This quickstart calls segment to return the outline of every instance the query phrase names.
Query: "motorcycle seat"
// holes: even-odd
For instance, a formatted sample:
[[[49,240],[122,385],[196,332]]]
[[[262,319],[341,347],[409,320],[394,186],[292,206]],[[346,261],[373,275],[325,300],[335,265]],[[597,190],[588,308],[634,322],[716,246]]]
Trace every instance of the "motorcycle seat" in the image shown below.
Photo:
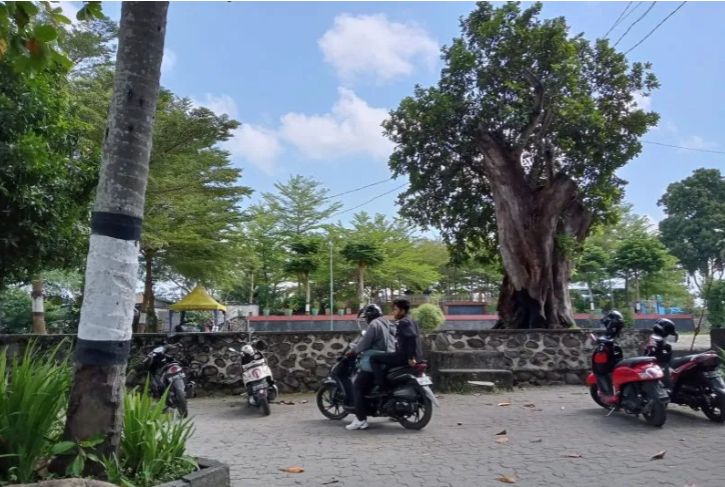
[[[646,363],[656,363],[656,359],[653,357],[631,357],[631,358],[620,360],[615,366],[615,368],[626,367],[630,367],[641,364]]]
[[[693,354],[685,356],[674,358],[670,361],[670,368],[674,369],[678,368],[684,364],[688,362],[693,361],[699,356],[708,354],[708,352],[704,352],[706,353]],[[710,354],[713,352],[709,352]]]

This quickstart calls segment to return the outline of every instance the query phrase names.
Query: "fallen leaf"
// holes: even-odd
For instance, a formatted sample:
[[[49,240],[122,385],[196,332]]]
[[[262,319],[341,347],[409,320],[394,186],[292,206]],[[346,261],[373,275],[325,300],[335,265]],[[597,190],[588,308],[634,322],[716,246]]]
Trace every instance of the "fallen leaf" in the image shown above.
[[[501,402],[503,403],[499,403],[498,406],[502,407],[509,406],[513,403],[507,402]]]
[[[665,450],[658,453],[651,457],[651,460],[660,460],[664,458],[666,453],[666,450]]]
[[[478,397],[482,395],[480,393],[476,393],[475,392],[474,396]]]
[[[303,473],[305,470],[303,468],[299,467],[289,467],[280,469],[282,471],[288,473]]]
[[[308,400],[303,400],[299,403],[304,404],[308,403]]]
[[[540,443],[544,440],[540,439],[535,439],[537,440],[531,440],[530,443]]]
[[[495,435],[496,436],[500,436],[505,435],[507,434],[507,430],[505,429]]]
[[[458,426],[462,426],[464,424],[462,422],[458,422],[457,424]]]
[[[524,404],[523,407],[526,408],[533,408],[537,406],[533,403],[527,403],[529,404]]]
[[[439,395],[435,397],[438,399],[441,399],[445,396]]]
[[[500,476],[495,479],[499,481],[499,482],[512,484],[515,483],[516,483],[516,479],[514,477],[508,476]]]
[[[562,457],[567,458],[582,458],[582,455],[577,453],[572,453],[568,454],[562,455]]]
[[[328,485],[332,484],[339,483],[339,480],[335,479],[332,480],[327,482],[325,482],[321,485]]]
[[[495,439],[496,443],[503,444],[508,442],[510,440],[506,437],[502,437],[502,438]]]

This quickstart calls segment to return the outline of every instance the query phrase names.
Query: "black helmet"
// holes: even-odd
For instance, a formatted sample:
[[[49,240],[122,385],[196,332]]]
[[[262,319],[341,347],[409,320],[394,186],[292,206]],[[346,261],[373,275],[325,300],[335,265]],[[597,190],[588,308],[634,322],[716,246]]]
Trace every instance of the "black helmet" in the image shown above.
[[[672,335],[678,337],[676,330],[675,324],[671,320],[662,318],[664,319],[658,319],[653,327],[653,332],[663,337],[666,337]]]
[[[614,337],[618,336],[620,332],[624,325],[624,319],[623,315],[619,312],[615,310],[611,310],[604,315],[601,320],[602,325],[606,328],[610,335]]]
[[[368,324],[379,317],[383,316],[383,312],[381,308],[376,304],[369,304],[364,308],[359,311],[358,318],[364,316]]]

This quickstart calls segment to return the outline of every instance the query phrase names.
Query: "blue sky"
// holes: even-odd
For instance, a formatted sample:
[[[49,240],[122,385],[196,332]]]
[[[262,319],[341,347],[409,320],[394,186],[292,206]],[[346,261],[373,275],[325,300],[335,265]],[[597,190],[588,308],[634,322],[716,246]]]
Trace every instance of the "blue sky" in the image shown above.
[[[176,93],[232,116],[244,124],[227,148],[233,153],[234,163],[244,169],[243,182],[258,193],[272,190],[274,182],[298,173],[318,178],[335,194],[389,177],[387,159],[391,146],[381,135],[380,120],[420,83],[425,86],[437,82],[439,69],[438,48],[459,34],[458,18],[475,8],[472,2],[171,2],[162,83]],[[722,61],[724,2],[689,2],[629,56],[631,61],[651,61],[663,87],[644,103],[661,114],[660,128],[648,134],[644,140],[702,149],[724,150],[722,90],[725,66]],[[629,182],[626,199],[634,204],[636,211],[658,220],[664,216],[656,204],[669,183],[685,178],[698,167],[722,167],[725,155],[701,153],[645,144],[643,154],[619,172]],[[566,16],[573,34],[583,31],[590,40],[604,35],[629,2],[546,2],[544,16]],[[648,15],[634,26],[618,45],[625,51],[638,42],[680,3],[657,2]],[[405,182],[391,181],[345,197],[345,208],[352,208]],[[370,212],[396,213],[394,192],[360,208]],[[643,3],[608,36],[615,42],[651,4]],[[120,3],[104,2],[104,9],[112,18],[118,18]],[[78,8],[78,2],[63,2],[65,6]],[[346,222],[352,212],[339,217]]]

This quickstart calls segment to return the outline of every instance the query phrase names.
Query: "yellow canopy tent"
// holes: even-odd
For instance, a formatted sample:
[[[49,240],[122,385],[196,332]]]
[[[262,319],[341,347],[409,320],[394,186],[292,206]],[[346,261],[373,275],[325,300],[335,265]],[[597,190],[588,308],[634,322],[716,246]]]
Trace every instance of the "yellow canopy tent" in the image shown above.
[[[208,294],[203,287],[197,285],[190,293],[177,303],[170,306],[169,321],[169,328],[171,332],[173,312],[181,312],[181,322],[183,325],[184,319],[185,311],[198,311],[209,310],[214,312],[214,324],[213,331],[218,331],[218,312],[221,310],[224,316],[224,321],[226,321],[226,307],[218,302]]]

